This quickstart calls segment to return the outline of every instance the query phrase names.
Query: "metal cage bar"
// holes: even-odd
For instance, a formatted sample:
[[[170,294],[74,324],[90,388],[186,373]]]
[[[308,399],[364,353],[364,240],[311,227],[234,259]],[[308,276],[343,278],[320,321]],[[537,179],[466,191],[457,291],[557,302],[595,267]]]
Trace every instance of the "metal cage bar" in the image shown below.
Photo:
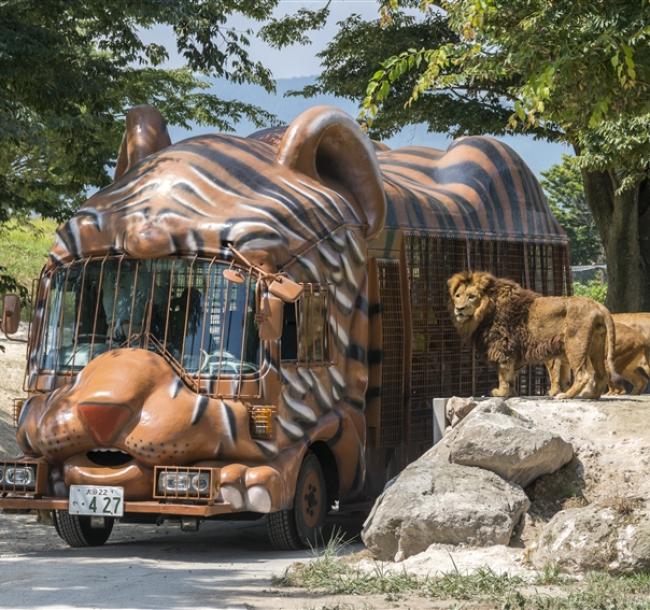
[[[46,375],[56,387],[59,378],[73,376],[95,356],[122,347],[136,347],[158,351],[192,390],[210,395],[231,396],[245,388],[246,396],[260,396],[254,385],[246,386],[247,381],[258,379],[262,363],[262,350],[258,340],[252,335],[253,314],[250,309],[255,278],[249,268],[245,285],[235,286],[217,274],[222,265],[224,269],[233,265],[215,258],[181,257],[141,261],[120,255],[88,258],[51,269],[42,275],[42,296],[45,300],[44,318],[39,331],[42,338],[30,374]],[[230,382],[219,388],[219,382],[223,376]],[[234,355],[224,358],[224,348]],[[232,388],[224,394],[224,387]]]
[[[416,234],[404,236],[410,292],[413,330],[411,380],[409,443],[428,443],[432,437],[433,425],[430,399],[437,396],[468,395],[484,395],[498,383],[495,368],[478,358],[472,348],[462,345],[448,310],[447,279],[456,272],[468,270],[485,271],[514,280],[526,287],[546,295],[559,295],[571,293],[567,247],[562,244],[547,244],[512,242],[493,240],[471,240]],[[547,392],[547,378],[544,366],[531,366],[524,369],[518,377],[518,390],[522,393],[537,395]],[[384,392],[382,388],[382,413],[384,408]],[[386,305],[382,295],[382,309]]]

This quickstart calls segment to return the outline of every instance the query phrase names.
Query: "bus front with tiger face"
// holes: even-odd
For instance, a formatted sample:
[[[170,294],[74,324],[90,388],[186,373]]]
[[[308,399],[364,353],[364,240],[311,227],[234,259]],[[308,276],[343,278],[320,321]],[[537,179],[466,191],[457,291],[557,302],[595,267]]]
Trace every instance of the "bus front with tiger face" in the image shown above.
[[[60,228],[40,281],[30,339],[26,386],[29,395],[20,412],[16,439],[25,455],[14,463],[0,463],[0,508],[53,510],[58,531],[68,540],[94,540],[93,516],[108,522],[114,518],[208,518],[235,512],[267,513],[275,546],[293,547],[315,543],[327,509],[339,499],[354,501],[364,492],[366,423],[364,411],[368,377],[368,241],[382,230],[386,204],[374,150],[353,120],[334,108],[317,108],[296,119],[278,148],[259,140],[212,134],[156,149],[166,138],[140,139],[139,134],[164,129],[164,121],[152,108],[139,108],[128,119],[126,141],[134,133],[133,147],[144,146],[136,164],[120,156],[115,182],[93,196]]]

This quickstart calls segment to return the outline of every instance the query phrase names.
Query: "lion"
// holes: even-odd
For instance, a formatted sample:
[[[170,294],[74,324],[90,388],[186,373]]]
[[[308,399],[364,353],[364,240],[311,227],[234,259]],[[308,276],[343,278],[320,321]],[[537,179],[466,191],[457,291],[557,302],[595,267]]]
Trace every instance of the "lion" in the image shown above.
[[[650,376],[650,344],[644,335],[634,328],[618,321],[620,315],[622,320],[624,316],[631,316],[635,314],[613,314],[616,331],[615,362],[616,370],[623,380],[631,384],[630,394],[639,395],[646,389]],[[616,384],[610,381],[608,394],[625,394],[625,388],[620,384]]]
[[[607,394],[616,395],[624,394],[629,391],[633,395],[641,394],[645,390],[650,379],[650,314],[628,313],[624,314],[611,314],[615,324],[616,340],[614,356],[615,369],[620,376],[621,382],[610,381]],[[547,366],[551,380],[551,388],[548,394],[555,395],[569,387],[571,379],[568,363],[565,357],[547,362]],[[630,387],[626,388],[622,382],[627,382]]]
[[[496,277],[486,272],[459,272],[448,280],[451,312],[454,324],[462,338],[470,341],[492,363],[497,364],[499,385],[492,391],[492,395],[506,397],[514,395],[514,384],[517,371],[523,366],[544,363],[565,356],[573,376],[573,383],[566,391],[557,393],[556,398],[599,398],[607,389],[610,378],[618,379],[614,363],[615,327],[611,314],[603,305],[584,297],[546,297],[524,288],[510,280]]]
[[[612,315],[618,332],[619,326],[623,325],[632,331],[634,338],[633,346],[636,346],[635,356],[625,368],[617,368],[623,378],[633,384],[632,393],[639,394],[644,392],[650,377],[650,313],[642,312],[620,313]],[[617,334],[617,349],[620,342]],[[620,347],[625,349],[625,343]],[[638,343],[642,343],[642,349]]]

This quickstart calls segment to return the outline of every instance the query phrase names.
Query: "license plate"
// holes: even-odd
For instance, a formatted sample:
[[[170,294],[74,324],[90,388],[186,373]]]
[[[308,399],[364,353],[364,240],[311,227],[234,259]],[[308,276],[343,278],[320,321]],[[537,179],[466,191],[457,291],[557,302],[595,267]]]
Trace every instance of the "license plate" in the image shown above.
[[[108,486],[99,486],[71,485],[69,496],[69,514],[97,516],[119,517],[124,515],[124,490],[122,487]]]

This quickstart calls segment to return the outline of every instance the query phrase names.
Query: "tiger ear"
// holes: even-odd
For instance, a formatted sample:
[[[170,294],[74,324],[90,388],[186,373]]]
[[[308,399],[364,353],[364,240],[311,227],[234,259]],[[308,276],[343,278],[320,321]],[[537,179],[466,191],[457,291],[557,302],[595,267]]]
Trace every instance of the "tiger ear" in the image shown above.
[[[340,189],[352,195],[351,203],[359,216],[367,225],[367,237],[372,238],[382,230],[386,213],[386,202],[382,179],[373,145],[351,117],[339,109],[328,106],[317,106],[302,113],[289,125],[280,142],[275,159],[282,165],[303,173],[335,190]]]
[[[126,129],[121,144],[116,166],[114,179],[118,180],[121,176],[149,155],[170,145],[171,141],[167,129],[165,120],[157,109],[149,105],[139,105],[131,109],[126,116]]]

